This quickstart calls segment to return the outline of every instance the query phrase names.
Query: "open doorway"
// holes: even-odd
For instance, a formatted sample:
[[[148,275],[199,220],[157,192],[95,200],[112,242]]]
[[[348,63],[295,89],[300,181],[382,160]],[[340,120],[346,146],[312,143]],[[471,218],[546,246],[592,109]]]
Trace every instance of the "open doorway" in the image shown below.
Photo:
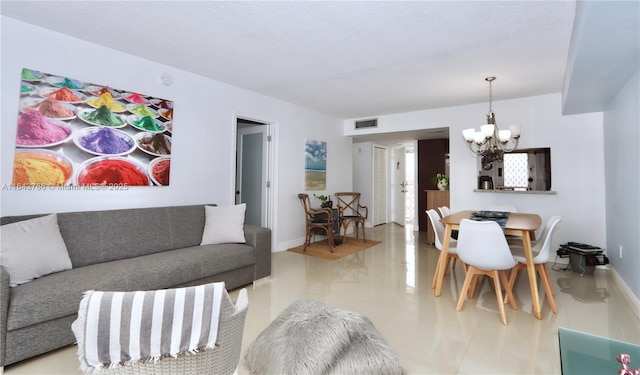
[[[271,192],[272,148],[272,125],[268,123],[245,118],[237,117],[236,122],[236,163],[235,200],[236,204],[246,203],[245,223],[249,224],[271,228],[271,215],[272,199]]]
[[[413,145],[398,145],[392,149],[391,158],[391,165],[393,169],[391,176],[391,186],[392,202],[391,202],[393,222],[403,227],[413,227],[415,219],[415,154]]]

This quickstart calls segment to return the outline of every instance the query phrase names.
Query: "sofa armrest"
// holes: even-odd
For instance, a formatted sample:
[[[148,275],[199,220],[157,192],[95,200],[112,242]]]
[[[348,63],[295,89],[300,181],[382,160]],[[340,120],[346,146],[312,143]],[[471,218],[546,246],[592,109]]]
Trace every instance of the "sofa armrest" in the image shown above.
[[[4,366],[5,362],[6,344],[7,322],[7,318],[10,294],[10,289],[9,285],[10,281],[10,277],[8,271],[4,267],[0,266],[0,368]]]
[[[252,246],[256,253],[256,271],[255,280],[271,275],[271,230],[268,228],[251,225],[244,225],[244,231],[246,244]]]

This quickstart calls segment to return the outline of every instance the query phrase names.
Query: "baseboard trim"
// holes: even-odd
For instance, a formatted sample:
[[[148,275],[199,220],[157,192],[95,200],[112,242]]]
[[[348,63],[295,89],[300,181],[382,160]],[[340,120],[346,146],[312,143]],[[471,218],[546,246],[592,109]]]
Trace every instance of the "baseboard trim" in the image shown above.
[[[614,267],[609,267],[609,270],[615,283],[617,284],[625,299],[627,299],[631,306],[633,311],[640,321],[640,301],[634,294],[628,286],[617,272]]]

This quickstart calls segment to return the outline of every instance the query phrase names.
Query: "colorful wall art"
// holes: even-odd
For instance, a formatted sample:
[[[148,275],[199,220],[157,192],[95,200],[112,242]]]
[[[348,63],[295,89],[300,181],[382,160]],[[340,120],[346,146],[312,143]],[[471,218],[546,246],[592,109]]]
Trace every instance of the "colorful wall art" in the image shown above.
[[[12,188],[17,189],[32,189],[55,186],[61,189],[126,189],[131,186],[169,186],[173,124],[173,101],[45,73],[26,68],[22,70],[21,82]]]
[[[326,190],[326,165],[327,143],[325,142],[314,140],[306,140],[305,145],[305,190]]]

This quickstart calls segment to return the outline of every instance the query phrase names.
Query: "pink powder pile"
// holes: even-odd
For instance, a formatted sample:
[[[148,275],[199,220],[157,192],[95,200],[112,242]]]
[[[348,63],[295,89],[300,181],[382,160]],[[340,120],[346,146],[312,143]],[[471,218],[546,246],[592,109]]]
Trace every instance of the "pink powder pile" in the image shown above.
[[[70,134],[70,129],[59,125],[49,121],[37,110],[30,109],[24,112],[18,119],[17,139],[16,140],[18,145],[45,145],[61,141],[67,138]]]

